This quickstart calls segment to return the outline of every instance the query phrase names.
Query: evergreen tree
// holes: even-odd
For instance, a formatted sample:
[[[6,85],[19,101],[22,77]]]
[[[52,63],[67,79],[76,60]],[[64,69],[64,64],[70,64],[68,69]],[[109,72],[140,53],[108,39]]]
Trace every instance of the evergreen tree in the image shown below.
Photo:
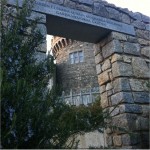
[[[54,87],[50,92],[47,88],[48,80],[53,76],[55,68],[52,57],[48,57],[44,62],[37,62],[35,55],[44,39],[43,35],[38,29],[37,25],[40,18],[37,18],[33,20],[28,19],[31,13],[31,9],[35,1],[31,0],[24,0],[22,9],[21,10],[16,3],[16,8],[6,7],[6,1],[2,0],[1,3],[1,41],[1,70],[0,68],[1,76],[1,132],[2,148],[68,148],[73,146],[71,145],[66,146],[66,142],[71,135],[79,133],[82,131],[90,131],[98,128],[104,125],[102,111],[99,104],[87,107],[82,106],[78,108],[69,106],[60,101],[60,100],[57,96],[57,91]],[[11,13],[10,9],[15,10],[15,12]]]

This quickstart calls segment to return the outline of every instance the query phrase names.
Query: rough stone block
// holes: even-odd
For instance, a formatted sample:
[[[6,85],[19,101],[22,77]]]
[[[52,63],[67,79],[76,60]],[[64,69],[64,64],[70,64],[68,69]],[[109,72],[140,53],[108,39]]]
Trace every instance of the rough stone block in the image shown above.
[[[133,99],[132,94],[129,92],[121,92],[117,93],[111,96],[111,101],[112,105],[116,105],[120,103],[126,102],[127,103],[133,103],[134,102]]]
[[[137,20],[133,22],[132,25],[137,28],[142,29],[144,30],[146,27],[144,23],[138,20]]]
[[[93,13],[100,16],[108,18],[108,11],[107,11],[105,6],[99,3],[94,3]]]
[[[132,64],[134,75],[134,76],[142,78],[150,78],[150,71],[144,59],[137,57],[133,57],[132,60]]]
[[[150,46],[146,47],[145,47],[141,49],[141,54],[145,56],[145,57],[149,57],[150,59]]]
[[[119,106],[121,114],[122,113],[142,113],[142,107],[138,105],[134,104],[123,104],[125,105],[121,105]]]
[[[92,12],[92,8],[88,6],[81,4],[77,4],[76,7],[77,9],[88,12]]]
[[[59,4],[63,4],[64,0],[50,0],[54,3]]]
[[[133,62],[132,61],[132,57],[124,55],[123,58],[124,62],[129,63]]]
[[[119,11],[113,8],[109,7],[108,6],[107,10],[109,13],[109,18],[119,21],[121,21],[121,15]]]
[[[129,43],[130,42],[125,42],[124,45],[124,52],[128,54],[139,55],[140,53],[140,48],[139,44]]]
[[[142,30],[138,29],[136,31],[136,35],[137,37],[142,38],[148,40],[150,39],[150,32],[146,30]]]
[[[138,118],[136,121],[136,129],[139,130],[148,130],[149,128],[149,118],[139,117]]]
[[[83,0],[78,0],[78,2],[83,4],[91,6],[93,4],[93,0],[85,0],[87,1]]]
[[[117,52],[118,53],[122,53],[123,52],[120,42],[118,40],[114,40],[110,42],[103,47],[102,50],[103,57],[106,58],[110,56],[114,53]]]
[[[123,13],[122,14],[122,18],[121,16],[122,22],[129,24],[131,23],[131,20],[129,16]]]
[[[101,65],[99,64],[96,65],[96,70],[97,74],[100,74],[102,72]]]
[[[122,144],[122,140],[121,136],[113,136],[113,142],[115,146],[121,146]]]
[[[126,91],[130,91],[131,89],[130,90],[129,80],[126,78],[118,78],[113,81],[114,92]]]
[[[126,134],[122,135],[122,144],[125,146],[129,146],[137,144],[140,142],[140,136],[141,135],[137,134],[128,135],[130,134]]]
[[[110,81],[110,79],[108,73],[110,70],[107,70],[105,71],[99,75],[98,76],[98,80],[100,85],[106,84],[105,83]]]
[[[119,134],[122,133],[126,133],[126,131],[132,131],[136,130],[136,123],[137,115],[135,114],[127,113],[123,113],[125,114],[120,114],[116,116],[112,117],[112,123],[111,125],[116,127],[115,132]]]
[[[129,76],[133,76],[132,66],[129,64],[121,62],[117,62],[113,63],[112,67],[113,77],[119,77],[119,76],[123,77],[124,75],[124,77]]]
[[[150,24],[147,24],[146,26],[146,30],[150,31]]]
[[[109,106],[108,97],[107,98],[107,93],[106,92],[102,94],[101,95],[101,104],[102,108],[105,108]]]
[[[150,102],[150,100],[149,102],[150,98],[149,100],[150,96],[148,92],[133,92],[134,101],[137,103],[142,103],[140,104],[149,103]]]
[[[99,53],[101,52],[100,45],[101,44],[94,44],[93,48],[94,50],[94,54],[95,56]]]
[[[112,89],[113,88],[111,83],[107,83],[106,88],[107,91]]]
[[[71,8],[75,8],[76,7],[76,3],[72,1],[68,0],[65,0],[64,2],[64,6],[67,6]]]
[[[141,38],[138,38],[138,40],[139,44],[149,46],[150,44],[150,40],[146,40]]]
[[[110,135],[106,137],[106,141],[108,146],[112,146],[113,144],[112,139],[112,135],[111,137]]]
[[[133,36],[127,35],[127,41],[131,43],[138,43],[137,37]]]
[[[150,110],[150,106],[148,105],[142,105],[142,113],[143,111],[142,116],[147,117],[149,117]]]
[[[112,56],[111,63],[115,63],[114,62],[123,60],[123,56],[118,54],[115,54]]]
[[[115,107],[111,107],[109,110],[110,114],[110,116],[113,116],[111,117],[118,115],[120,112],[119,107],[113,108]]]
[[[101,54],[100,53],[96,55],[95,58],[95,63],[97,64],[103,61],[103,58]]]
[[[111,35],[113,39],[115,39],[123,41],[127,41],[127,36],[124,34],[116,32],[112,32]]]
[[[144,91],[146,89],[144,89],[142,81],[139,79],[130,79],[130,85],[132,90],[135,91]]]
[[[100,93],[102,93],[106,91],[106,89],[105,85],[101,85],[100,88]]]
[[[111,68],[110,60],[108,59],[106,60],[105,60],[103,65],[102,66],[102,70],[104,71],[110,68]]]
[[[107,95],[110,96],[114,93],[112,92],[114,91],[110,90],[108,92],[107,90]]]

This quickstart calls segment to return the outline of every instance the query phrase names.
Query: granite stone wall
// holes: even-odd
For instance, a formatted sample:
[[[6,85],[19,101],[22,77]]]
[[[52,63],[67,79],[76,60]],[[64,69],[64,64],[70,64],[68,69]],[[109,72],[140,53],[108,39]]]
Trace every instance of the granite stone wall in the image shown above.
[[[128,132],[125,132],[120,129],[116,130],[112,130],[109,128],[106,130],[107,134],[107,143],[109,147],[120,148],[148,148],[149,142],[149,92],[150,88],[149,84],[150,72],[150,59],[149,61],[150,53],[149,41],[145,38],[138,37],[134,37],[116,32],[112,32],[108,37],[102,40],[99,44],[95,45],[95,58],[96,66],[100,88],[101,101],[101,105],[106,111],[106,109],[110,111],[114,109],[111,114],[112,119],[110,120],[109,125],[121,128],[125,128]],[[128,134],[129,131],[132,134]]]

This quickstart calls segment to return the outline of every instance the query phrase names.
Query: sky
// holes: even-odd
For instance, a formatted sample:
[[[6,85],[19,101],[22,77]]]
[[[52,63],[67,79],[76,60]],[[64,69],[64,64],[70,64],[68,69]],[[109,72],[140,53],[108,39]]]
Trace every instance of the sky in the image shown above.
[[[131,11],[135,12],[139,12],[145,15],[150,16],[150,0],[105,0],[109,3],[110,3],[114,4],[119,7],[123,8],[127,8]],[[47,44],[47,48],[49,51],[51,43],[49,42],[51,38],[52,37],[48,35],[47,38],[47,42],[48,40]]]
[[[105,0],[109,3],[112,3],[116,5],[117,6],[124,8],[128,8],[130,10],[134,12],[139,12],[145,15],[150,16],[150,0]]]

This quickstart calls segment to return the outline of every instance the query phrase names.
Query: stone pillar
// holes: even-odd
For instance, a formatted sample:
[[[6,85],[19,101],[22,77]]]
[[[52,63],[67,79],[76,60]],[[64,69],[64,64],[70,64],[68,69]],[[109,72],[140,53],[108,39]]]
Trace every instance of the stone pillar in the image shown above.
[[[112,32],[108,37],[104,39],[99,43],[95,45],[95,58],[98,80],[100,87],[101,105],[104,110],[108,109],[110,111],[115,107],[116,107],[111,114],[111,119],[109,125],[126,129],[128,132],[121,130],[115,129],[113,130],[110,128],[106,130],[107,136],[107,141],[108,147],[113,148],[148,148],[149,138],[148,132],[149,126],[149,122],[148,118],[149,114],[149,92],[150,86],[149,82],[150,74],[150,59],[149,61],[150,53],[150,49],[148,40],[141,39],[127,35],[115,32]],[[131,134],[127,133],[131,131]]]

